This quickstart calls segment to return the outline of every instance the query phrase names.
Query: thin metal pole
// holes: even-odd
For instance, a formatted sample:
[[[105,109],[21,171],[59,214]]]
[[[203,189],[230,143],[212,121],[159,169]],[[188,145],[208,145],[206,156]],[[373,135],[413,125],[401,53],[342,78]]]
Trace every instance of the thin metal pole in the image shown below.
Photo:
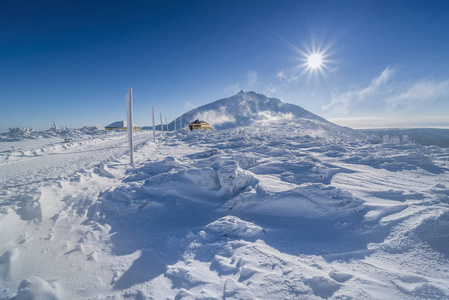
[[[154,109],[154,105],[152,108],[152,114],[153,130],[153,140],[155,143],[155,135],[156,137],[155,132],[155,120]]]

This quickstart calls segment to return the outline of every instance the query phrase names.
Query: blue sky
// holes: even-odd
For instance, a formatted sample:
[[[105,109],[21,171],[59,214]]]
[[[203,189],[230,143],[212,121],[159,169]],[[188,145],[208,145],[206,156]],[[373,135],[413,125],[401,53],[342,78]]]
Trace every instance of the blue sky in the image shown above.
[[[54,120],[61,126],[105,125],[114,121],[125,119],[125,97],[128,87],[133,87],[135,120],[140,125],[150,125],[151,105],[170,120],[193,108],[234,94],[240,90],[252,90],[295,104],[340,124],[361,128],[372,127],[434,126],[449,127],[449,4],[445,1],[159,1],[38,1],[5,0],[0,3],[0,133],[11,127],[32,127],[36,129],[48,129]],[[304,65],[304,54],[313,49],[323,52],[325,58],[322,72],[308,73]]]

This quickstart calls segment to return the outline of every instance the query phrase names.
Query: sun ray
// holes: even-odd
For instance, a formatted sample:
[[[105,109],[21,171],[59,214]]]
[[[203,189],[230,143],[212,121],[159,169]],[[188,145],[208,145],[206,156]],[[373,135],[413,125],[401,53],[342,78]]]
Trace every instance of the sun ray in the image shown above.
[[[329,65],[331,62],[329,59],[329,53],[327,48],[317,47],[314,43],[310,48],[305,51],[300,52],[301,57],[300,60],[301,62],[299,66],[302,70],[301,74],[307,76],[308,81],[314,78],[318,79],[321,77],[327,77],[326,71],[330,70]]]
[[[297,80],[301,78],[306,78],[306,82],[311,83],[312,80],[318,83],[323,79],[328,79],[329,74],[336,70],[336,62],[334,58],[335,52],[334,46],[338,42],[339,37],[324,42],[324,39],[317,39],[312,37],[308,44],[304,43],[299,47],[279,36],[278,37],[291,51],[295,53],[295,59],[297,63],[287,70],[283,70],[288,74],[282,77],[289,82]]]

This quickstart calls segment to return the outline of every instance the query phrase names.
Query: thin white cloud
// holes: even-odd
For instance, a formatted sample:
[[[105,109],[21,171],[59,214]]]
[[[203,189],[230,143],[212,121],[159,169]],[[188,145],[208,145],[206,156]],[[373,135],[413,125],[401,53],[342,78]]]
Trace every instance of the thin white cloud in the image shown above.
[[[381,88],[388,84],[390,80],[396,72],[398,70],[390,67],[387,67],[379,76],[373,79],[368,87],[359,91],[356,93],[358,97],[358,98],[363,99],[371,96],[371,95],[379,93]]]
[[[382,94],[387,92],[391,89],[387,86],[389,81],[396,72],[396,69],[389,67],[387,67],[379,76],[371,80],[370,84],[364,88],[355,88],[348,91],[344,93],[333,93],[331,102],[322,106],[323,110],[327,112],[331,111],[336,114],[341,115],[347,115],[352,107],[357,105],[364,100],[365,104],[372,98],[378,98],[382,96]]]
[[[185,104],[185,108],[189,110],[197,108],[197,105],[196,105],[189,101],[186,101]]]
[[[370,84],[364,88],[355,88],[343,93],[333,93],[331,101],[329,103],[322,106],[323,111],[334,116],[365,115],[374,113],[389,114],[408,112],[420,113],[419,109],[429,109],[428,104],[440,102],[441,103],[449,97],[449,80],[438,81],[426,80],[422,80],[414,82],[398,82],[393,80],[397,72],[397,68],[387,67],[380,75],[371,80]]]
[[[254,87],[259,85],[259,82],[257,80],[257,72],[253,71],[248,71],[247,74],[247,85],[249,89],[254,88]]]
[[[276,77],[280,79],[281,80],[287,80],[287,76],[286,76],[284,71],[283,70],[279,72],[276,74]]]
[[[254,71],[248,71],[246,74],[246,82],[243,82],[242,85],[245,88],[250,90],[255,88],[260,85],[259,81],[258,80],[258,73]],[[226,95],[232,95],[238,93],[241,89],[242,91],[241,84],[237,82],[238,83],[231,84],[227,86],[223,89]]]
[[[299,79],[301,77],[297,75],[293,75],[287,74],[287,71],[283,70],[282,70],[276,74],[276,77],[281,81],[285,83],[290,83]]]
[[[237,93],[241,90],[239,83],[235,83],[227,86],[223,89],[226,95],[233,95]]]
[[[270,97],[276,94],[282,93],[283,92],[279,91],[279,88],[272,83],[271,83],[265,88],[264,93],[265,95]]]
[[[386,99],[386,103],[387,107],[393,110],[397,109],[413,107],[425,102],[431,102],[437,99],[444,98],[442,97],[449,98],[449,80],[438,82],[434,82],[425,80],[427,81],[419,81],[406,88],[405,90],[391,96]]]

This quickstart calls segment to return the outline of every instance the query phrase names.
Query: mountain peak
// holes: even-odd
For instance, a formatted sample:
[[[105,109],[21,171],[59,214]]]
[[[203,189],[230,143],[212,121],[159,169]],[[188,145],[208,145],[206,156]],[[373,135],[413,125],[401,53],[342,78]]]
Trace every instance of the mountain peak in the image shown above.
[[[174,122],[177,122],[177,128],[181,128],[181,119],[185,128],[188,123],[197,119],[203,120],[216,129],[223,129],[249,125],[254,124],[261,124],[266,127],[269,123],[276,124],[295,123],[310,134],[328,132],[338,133],[345,132],[345,135],[361,135],[358,132],[344,128],[328,121],[296,105],[282,102],[281,100],[275,98],[271,98],[253,91],[246,91],[240,90],[238,93],[230,97],[221,99],[194,109],[184,114],[171,123],[169,128],[174,129]]]

